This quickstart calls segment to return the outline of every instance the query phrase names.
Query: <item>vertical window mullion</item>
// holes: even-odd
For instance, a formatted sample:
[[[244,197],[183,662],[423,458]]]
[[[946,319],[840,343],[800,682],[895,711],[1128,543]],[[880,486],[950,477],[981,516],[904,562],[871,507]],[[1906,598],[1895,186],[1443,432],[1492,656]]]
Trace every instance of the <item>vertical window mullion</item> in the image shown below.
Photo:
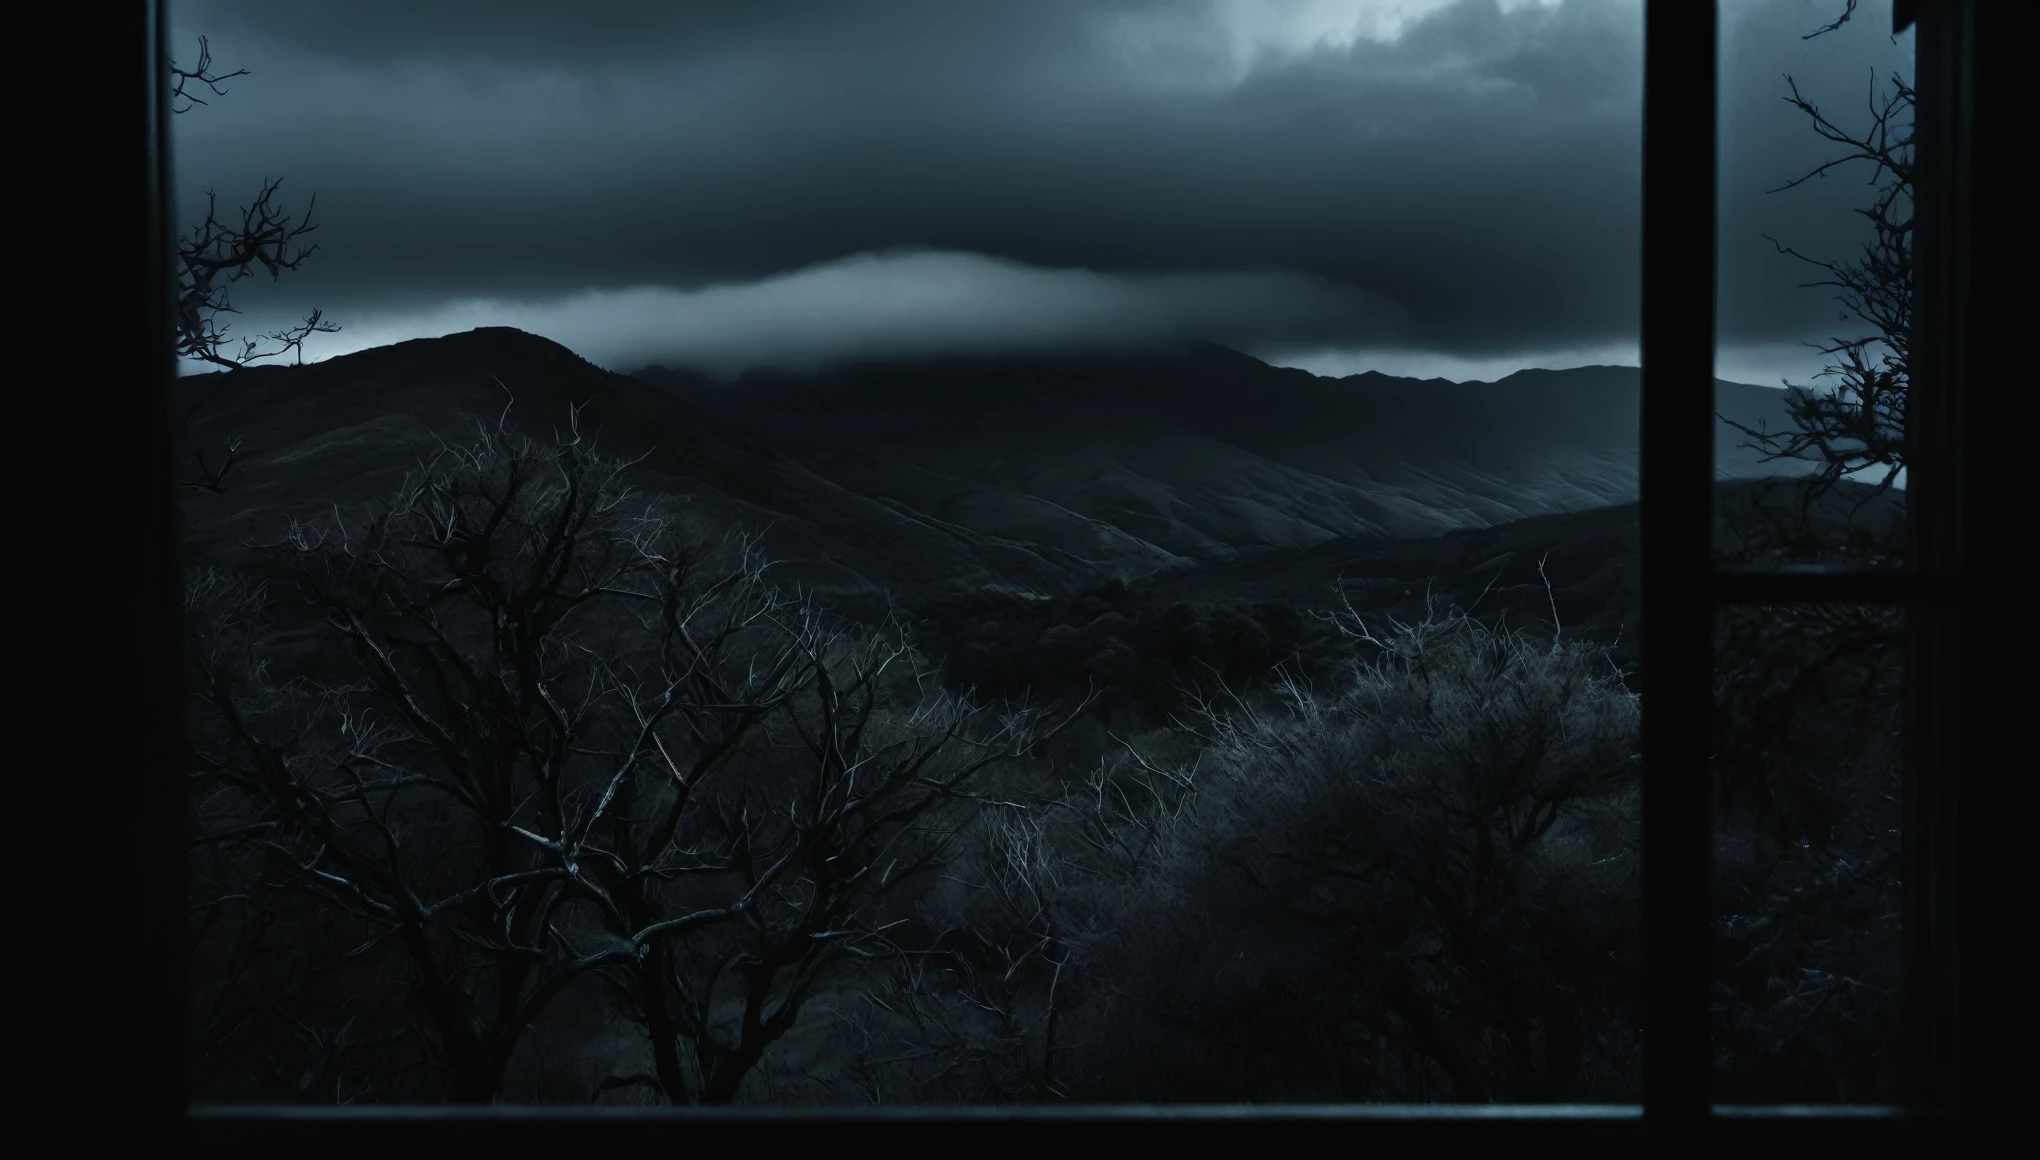
[[[1644,1115],[1653,1129],[1676,1131],[1702,1123],[1710,1112],[1711,1059],[1707,999],[1710,972],[1708,912],[1712,825],[1708,746],[1712,699],[1711,509],[1712,505],[1717,7],[1713,0],[1647,0],[1645,15],[1642,302],[1641,558],[1644,629],[1641,674],[1643,726]]]
[[[148,1090],[146,1112],[151,1121],[170,1122],[189,1106],[188,978],[183,773],[187,768],[182,727],[182,578],[177,527],[171,395],[176,376],[174,343],[177,274],[173,171],[171,153],[168,0],[147,0],[141,29],[146,53],[138,86],[143,90],[146,223],[143,261],[143,455],[138,463],[139,532],[129,548],[140,637],[134,680],[150,693],[146,704],[126,724],[138,734],[141,778],[130,786],[141,823],[136,837],[137,855],[153,871],[139,875],[144,921],[129,934],[137,958],[147,963],[145,999],[150,1018],[122,1029],[139,1072],[169,1083]]]
[[[1906,416],[1909,554],[1922,582],[1954,592],[1963,572],[1961,364],[1967,345],[1969,240],[1964,231],[1972,132],[1968,82],[1973,34],[1969,3],[1906,5],[1893,24],[1915,22],[1914,322]],[[1961,736],[1959,603],[1944,600],[1911,604],[1907,611],[1906,767],[1902,803],[1905,1036],[1908,1102],[1925,1111],[1951,1111],[1955,1100],[1954,810]]]

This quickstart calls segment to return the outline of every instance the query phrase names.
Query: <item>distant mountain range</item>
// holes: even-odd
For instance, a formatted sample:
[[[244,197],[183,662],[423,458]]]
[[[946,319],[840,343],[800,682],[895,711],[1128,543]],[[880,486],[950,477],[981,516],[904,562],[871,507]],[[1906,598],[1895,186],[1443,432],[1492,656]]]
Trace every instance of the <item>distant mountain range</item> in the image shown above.
[[[724,386],[697,374],[654,366],[635,373],[852,491],[879,499],[919,518],[1063,551],[1130,574],[1341,541],[1428,536],[1635,500],[1638,476],[1639,371],[1625,366],[1523,371],[1495,383],[1457,383],[1365,374],[1332,379],[1272,366],[1223,347],[1196,345],[1137,356],[977,359],[876,363],[808,375],[753,375]],[[1716,408],[1745,424],[1784,422],[1781,391],[1719,381]],[[1718,468],[1726,479],[1788,474],[1790,466],[1763,462],[1727,424],[1717,423]]]
[[[273,534],[285,514],[359,505],[385,494],[438,435],[457,441],[511,404],[510,423],[539,435],[564,425],[569,404],[582,406],[582,428],[615,453],[644,456],[645,483],[681,493],[708,516],[761,528],[783,575],[841,597],[922,591],[959,583],[1047,593],[1114,578],[1249,567],[1256,558],[1288,559],[1624,504],[1637,495],[1639,371],[1621,366],[1521,372],[1491,384],[1362,375],[1331,379],[1269,365],[1229,349],[1201,344],[1134,355],[958,359],[864,364],[812,374],[755,374],[725,385],[693,372],[652,366],[629,376],[601,370],[551,341],[504,327],[373,349],[305,366],[249,369],[179,381],[195,444],[242,438],[240,462],[225,494],[186,492],[187,545],[195,560],[239,559],[248,540]],[[1715,406],[1745,424],[1783,422],[1781,391],[1720,381]],[[1781,474],[1792,465],[1765,464],[1718,423],[1718,471],[1729,479]]]

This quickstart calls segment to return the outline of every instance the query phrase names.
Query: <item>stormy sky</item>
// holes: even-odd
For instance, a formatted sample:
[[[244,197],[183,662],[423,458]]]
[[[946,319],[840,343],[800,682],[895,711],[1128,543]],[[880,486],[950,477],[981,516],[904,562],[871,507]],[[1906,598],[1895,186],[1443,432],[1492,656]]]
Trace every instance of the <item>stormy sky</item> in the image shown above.
[[[307,346],[313,358],[480,325],[515,324],[620,370],[658,361],[724,371],[882,355],[1208,339],[1329,374],[1367,369],[1488,379],[1521,367],[1636,361],[1642,12],[1641,0],[596,0],[358,0],[316,7],[241,0],[176,0],[171,35],[181,65],[208,35],[217,67],[251,72],[174,122],[180,210],[193,221],[209,188],[233,204],[276,175],[291,209],[317,191],[320,251],[296,273],[236,286],[237,333],[271,329],[317,305],[346,329]],[[1888,0],[1872,0],[1840,33],[1802,41],[1842,0],[1724,0],[1720,374],[1750,382],[1802,379],[1816,365],[1799,344],[1834,332],[1836,307],[1762,236],[1838,257],[1857,248],[1868,171],[1846,171],[1788,193],[1765,192],[1832,155],[1782,99],[1785,72],[1848,125],[1862,124],[1872,73],[1910,72],[1911,35],[1890,38]]]

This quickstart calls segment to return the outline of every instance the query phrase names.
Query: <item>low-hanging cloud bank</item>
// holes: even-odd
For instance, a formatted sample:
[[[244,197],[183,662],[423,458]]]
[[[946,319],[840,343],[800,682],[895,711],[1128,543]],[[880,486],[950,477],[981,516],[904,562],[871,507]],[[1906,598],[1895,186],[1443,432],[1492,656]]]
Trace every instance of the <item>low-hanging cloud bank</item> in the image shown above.
[[[968,252],[902,249],[856,255],[760,279],[683,289],[654,285],[587,291],[547,298],[464,297],[420,308],[338,313],[343,331],[313,338],[306,353],[314,361],[415,338],[435,337],[487,326],[511,326],[550,338],[605,366],[626,371],[655,363],[691,367],[728,379],[751,369],[802,370],[864,359],[1132,348],[1186,339],[1226,343],[1272,363],[1335,378],[1370,370],[1409,377],[1491,381],[1525,368],[1639,363],[1635,339],[1469,355],[1410,342],[1409,314],[1395,302],[1324,278],[1283,270],[1156,274],[1046,268]],[[1717,351],[1716,375],[1734,381],[1778,386],[1783,380],[1814,385],[1825,360],[1808,346],[1726,344]],[[233,323],[238,332],[259,333],[295,320],[259,306]],[[193,362],[187,374],[212,369]]]
[[[750,282],[681,289],[654,286],[587,291],[541,302],[464,298],[420,311],[360,318],[317,348],[318,357],[486,326],[511,326],[554,339],[599,364],[623,369],[654,363],[694,367],[726,377],[752,368],[803,369],[858,359],[1130,347],[1197,338],[1243,347],[1391,341],[1404,319],[1397,306],[1352,287],[1290,271],[1146,274],[1041,268],[972,253],[906,250],[861,254]]]

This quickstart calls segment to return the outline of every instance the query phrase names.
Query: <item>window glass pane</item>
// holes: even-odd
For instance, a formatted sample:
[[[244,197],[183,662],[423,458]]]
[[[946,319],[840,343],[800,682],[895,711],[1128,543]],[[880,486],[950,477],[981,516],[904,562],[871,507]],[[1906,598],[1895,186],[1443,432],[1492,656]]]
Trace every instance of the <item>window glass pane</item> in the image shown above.
[[[1905,566],[1905,413],[1911,309],[1912,32],[1891,36],[1890,0],[1781,4],[1755,0],[1726,0],[1721,4],[1716,429],[1718,464],[1716,555],[1719,566],[1740,570],[1889,570]]]
[[[204,1102],[849,1103],[1634,1100],[1638,1093],[1637,317],[1642,3],[1637,0],[1182,0],[540,6],[520,14],[492,4],[273,6],[177,4],[181,507],[188,578],[193,1087]]]
[[[1724,1103],[1896,1103],[1900,1100],[1902,979],[1899,806],[1903,613],[1895,607],[1824,605],[1726,607],[1717,616],[1715,951],[1714,1021],[1717,1100]]]

